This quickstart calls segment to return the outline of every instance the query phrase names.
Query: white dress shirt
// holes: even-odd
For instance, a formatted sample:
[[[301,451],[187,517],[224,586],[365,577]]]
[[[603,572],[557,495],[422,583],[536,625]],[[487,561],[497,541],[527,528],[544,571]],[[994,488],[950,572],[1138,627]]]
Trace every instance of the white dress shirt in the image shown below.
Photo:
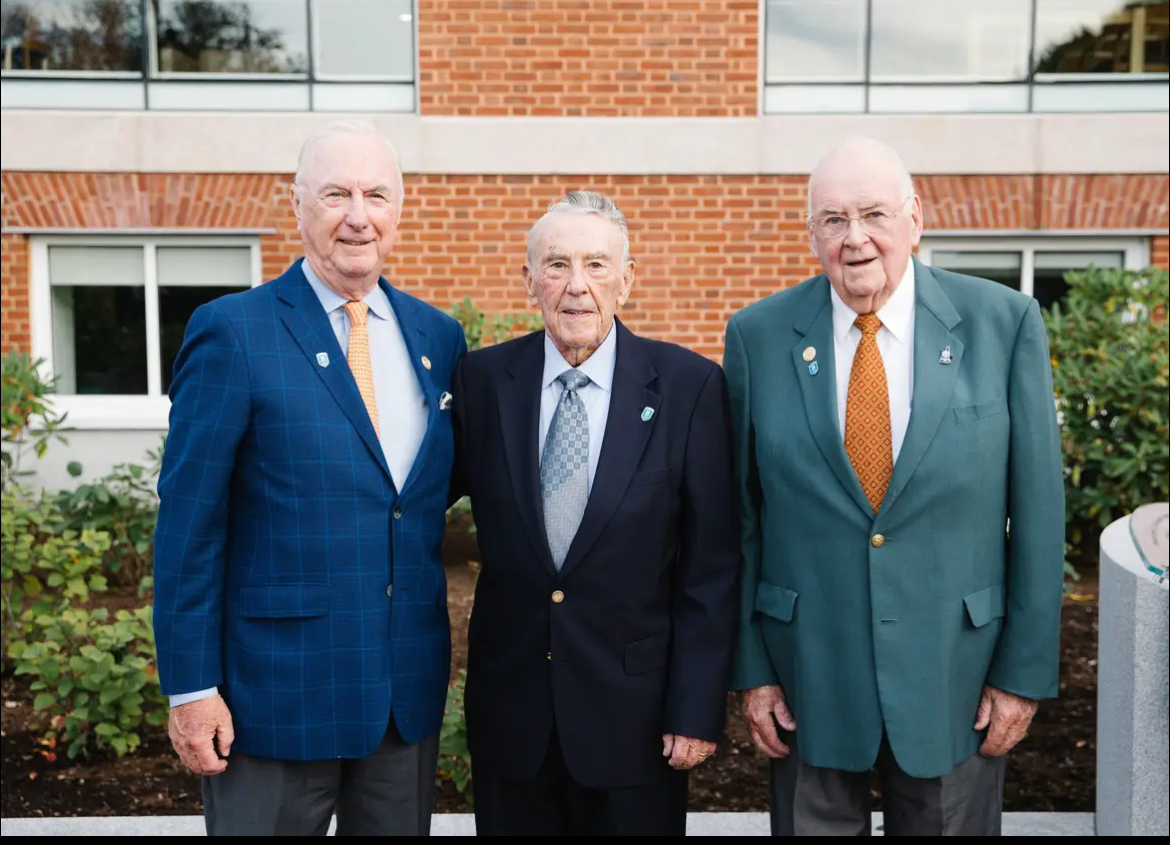
[[[588,359],[577,369],[590,379],[590,383],[579,389],[578,394],[584,404],[588,420],[589,440],[589,491],[591,492],[606,428],[612,392],[613,375],[616,363],[616,331],[612,325],[607,337]],[[573,367],[564,358],[546,332],[544,342],[544,365],[540,403],[538,460],[542,459],[547,435],[564,389],[557,377]]]
[[[877,333],[876,340],[886,373],[889,395],[893,461],[897,461],[905,436],[911,413],[914,375],[913,365],[915,311],[915,293],[914,262],[910,260],[900,283],[894,293],[877,314],[882,324]],[[854,324],[858,314],[846,305],[834,289],[831,294],[838,414],[842,439],[845,433],[848,386],[854,357],[861,340],[861,331]]]
[[[380,443],[395,485],[400,491],[408,476],[426,431],[428,419],[428,408],[416,375],[399,325],[386,293],[377,285],[363,300],[368,305],[367,328],[376,403],[378,408]],[[305,259],[301,265],[305,276],[326,313],[343,353],[347,355],[350,321],[344,306],[347,300],[327,286],[317,277]],[[215,687],[195,692],[169,696],[170,706],[175,707],[217,694]]]

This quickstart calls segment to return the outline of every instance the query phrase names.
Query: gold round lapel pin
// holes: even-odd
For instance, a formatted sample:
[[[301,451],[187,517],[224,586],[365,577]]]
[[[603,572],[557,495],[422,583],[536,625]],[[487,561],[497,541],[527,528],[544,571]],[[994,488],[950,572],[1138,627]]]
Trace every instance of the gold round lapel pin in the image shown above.
[[[803,357],[804,361],[809,362],[813,361],[816,356],[816,352],[815,348],[810,346],[803,350]]]
[[[424,354],[421,358],[421,362],[425,369],[429,371],[432,365],[430,359]]]

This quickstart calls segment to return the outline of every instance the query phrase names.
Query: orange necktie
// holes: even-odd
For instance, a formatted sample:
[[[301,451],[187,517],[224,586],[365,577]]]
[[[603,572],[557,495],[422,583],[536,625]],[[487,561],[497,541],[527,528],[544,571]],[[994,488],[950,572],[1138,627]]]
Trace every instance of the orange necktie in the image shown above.
[[[373,425],[375,432],[380,435],[378,414],[376,405],[367,327],[367,318],[368,306],[362,301],[349,301],[344,305],[350,320],[347,360]]]
[[[876,339],[876,334],[882,323],[874,313],[859,315],[854,322],[863,334],[854,358],[848,386],[845,431],[845,445],[847,453],[874,512],[878,512],[893,472],[892,439],[888,385],[884,366]]]

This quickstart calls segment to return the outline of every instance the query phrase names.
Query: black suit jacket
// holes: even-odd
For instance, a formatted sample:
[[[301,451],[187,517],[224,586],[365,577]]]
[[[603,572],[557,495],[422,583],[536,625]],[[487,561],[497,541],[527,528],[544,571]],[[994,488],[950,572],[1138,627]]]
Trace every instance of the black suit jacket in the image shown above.
[[[515,780],[535,776],[545,757],[554,721],[569,771],[577,781],[591,788],[617,788],[649,782],[665,767],[661,735],[668,732],[717,742],[722,736],[731,657],[738,621],[739,546],[727,387],[720,367],[680,346],[637,338],[618,321],[615,371],[606,430],[587,510],[559,574],[553,565],[544,530],[539,481],[538,434],[544,332],[465,355],[455,377],[454,398],[457,462],[455,488],[471,496],[482,563],[469,630],[469,663],[465,701],[473,770]]]

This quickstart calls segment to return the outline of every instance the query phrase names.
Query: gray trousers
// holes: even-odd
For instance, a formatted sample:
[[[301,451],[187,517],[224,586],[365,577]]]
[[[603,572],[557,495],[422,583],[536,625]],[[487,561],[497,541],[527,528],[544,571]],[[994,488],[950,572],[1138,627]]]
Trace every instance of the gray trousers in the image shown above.
[[[986,758],[977,753],[958,765],[950,774],[934,778],[913,778],[900,769],[884,736],[876,765],[881,788],[885,835],[931,836],[1000,836],[1005,758]],[[816,835],[847,836],[871,836],[871,772],[854,772],[817,768],[803,763],[796,748],[786,759],[771,761],[771,824],[773,836]]]
[[[374,835],[429,836],[438,746],[438,735],[429,736],[417,744],[405,744],[392,723],[381,745],[368,757],[353,760],[281,761],[231,754],[226,772],[202,779],[207,834],[279,836],[326,835],[334,812],[337,817],[336,835]]]

